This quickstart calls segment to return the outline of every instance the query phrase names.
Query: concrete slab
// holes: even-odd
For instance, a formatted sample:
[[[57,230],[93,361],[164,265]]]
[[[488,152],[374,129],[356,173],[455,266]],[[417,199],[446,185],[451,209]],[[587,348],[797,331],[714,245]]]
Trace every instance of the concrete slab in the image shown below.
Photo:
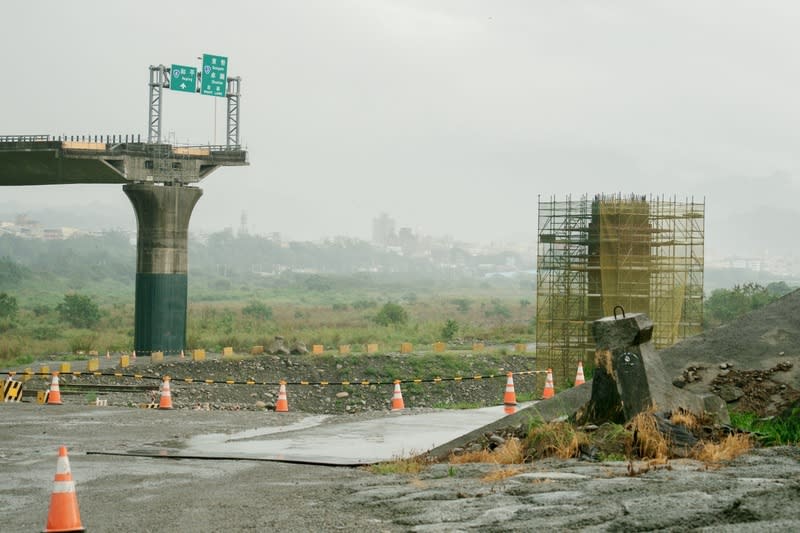
[[[193,458],[212,457],[220,458],[269,460],[302,463],[339,465],[343,466],[371,464],[419,454],[506,416],[503,406],[469,410],[449,410],[419,413],[411,411],[389,413],[382,417],[342,423],[324,415],[310,416],[288,426],[256,429],[235,434],[210,434],[192,438],[178,455],[170,454],[171,457],[189,456]]]
[[[257,428],[232,434],[223,433],[198,435],[188,440],[182,448],[166,447],[135,449],[119,452],[109,451],[88,451],[94,455],[116,455],[180,459],[250,460],[338,466],[360,466],[421,454],[465,434],[509,416],[504,411],[504,405],[472,410],[447,410],[427,412],[402,411],[371,419],[348,422],[326,415],[308,416],[286,426]],[[532,404],[520,404],[521,409]]]

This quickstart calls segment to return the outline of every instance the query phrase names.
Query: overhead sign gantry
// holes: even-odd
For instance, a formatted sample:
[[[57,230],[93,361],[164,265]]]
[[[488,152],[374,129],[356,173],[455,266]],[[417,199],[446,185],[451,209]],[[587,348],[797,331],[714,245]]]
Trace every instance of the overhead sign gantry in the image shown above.
[[[228,77],[228,57],[203,53],[201,70],[192,66],[173,64],[169,67],[164,65],[150,66],[150,88],[148,134],[148,143],[161,144],[161,116],[163,91],[164,87],[179,92],[197,93],[215,97],[223,97],[227,98],[226,148],[236,150],[240,149],[239,123],[240,117],[240,105],[239,107],[241,81],[241,77]]]

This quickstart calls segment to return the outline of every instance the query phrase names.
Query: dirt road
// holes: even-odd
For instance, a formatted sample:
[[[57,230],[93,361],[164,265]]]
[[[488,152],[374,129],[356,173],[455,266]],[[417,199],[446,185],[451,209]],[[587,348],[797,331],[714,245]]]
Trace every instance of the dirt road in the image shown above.
[[[111,531],[168,532],[229,531],[472,531],[589,530],[632,531],[701,529],[717,531],[800,531],[800,451],[796,446],[759,450],[718,469],[692,461],[673,461],[668,468],[656,468],[630,478],[627,463],[590,463],[574,461],[549,461],[522,466],[514,476],[506,476],[494,465],[435,465],[419,475],[376,475],[365,469],[337,468],[254,461],[189,460],[101,455],[86,452],[108,452],[180,450],[191,436],[212,433],[230,433],[259,427],[291,424],[307,416],[296,412],[286,413],[98,408],[73,405],[47,406],[27,404],[0,404],[0,531],[41,531],[46,521],[58,446],[67,445],[84,527],[93,532]],[[361,415],[341,415],[345,421]]]

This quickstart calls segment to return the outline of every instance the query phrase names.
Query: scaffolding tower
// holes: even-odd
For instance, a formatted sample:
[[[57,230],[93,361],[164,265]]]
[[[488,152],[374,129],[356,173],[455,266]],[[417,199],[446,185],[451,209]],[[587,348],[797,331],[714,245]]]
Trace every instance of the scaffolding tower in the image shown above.
[[[538,224],[536,347],[538,370],[552,368],[555,382],[565,384],[573,379],[579,360],[588,368],[593,368],[595,347],[590,324],[598,318],[612,315],[619,304],[627,313],[644,312],[654,323],[653,340],[656,348],[662,348],[701,332],[702,317],[704,254],[704,203],[688,198],[681,201],[672,198],[617,194],[588,197],[543,200],[539,197]]]

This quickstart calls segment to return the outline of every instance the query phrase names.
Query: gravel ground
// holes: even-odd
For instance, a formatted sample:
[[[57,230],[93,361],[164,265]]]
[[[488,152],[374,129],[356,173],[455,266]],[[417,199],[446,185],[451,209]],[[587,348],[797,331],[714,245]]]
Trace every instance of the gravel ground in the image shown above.
[[[300,412],[160,410],[90,407],[68,403],[62,406],[42,406],[31,403],[2,404],[0,422],[0,531],[41,531],[46,521],[58,446],[67,445],[83,524],[90,531],[190,532],[205,531],[348,531],[362,529],[375,531],[529,531],[533,529],[619,531],[686,530],[731,531],[796,531],[800,529],[800,451],[796,446],[757,450],[723,466],[711,468],[694,461],[673,461],[662,467],[635,466],[637,470],[649,470],[631,478],[626,462],[597,463],[547,460],[519,467],[514,476],[498,474],[503,467],[492,465],[435,465],[417,475],[377,475],[364,468],[338,468],[252,461],[167,459],[86,454],[99,451],[109,452],[179,450],[193,434],[230,433],[258,427],[286,425],[308,416]],[[374,414],[333,416],[335,422]]]
[[[439,383],[403,383],[403,397],[407,407],[437,407],[456,405],[488,406],[502,403],[507,371],[524,372],[535,368],[532,356],[514,355],[496,356],[466,353],[457,357],[457,368],[432,368],[431,358],[424,359],[414,355],[388,354],[360,355],[352,357],[318,357],[310,355],[265,355],[250,359],[226,359],[211,353],[206,361],[194,362],[188,358],[181,360],[173,356],[163,363],[152,364],[149,357],[138,357],[135,364],[123,369],[116,365],[118,357],[107,360],[101,357],[102,371],[107,374],[120,372],[128,376],[138,374],[146,378],[83,375],[77,376],[66,374],[61,377],[63,384],[95,384],[148,386],[157,393],[160,380],[148,378],[171,375],[171,397],[175,409],[230,410],[260,410],[274,408],[281,380],[288,381],[287,393],[290,410],[321,414],[348,414],[388,410],[391,404],[393,378],[412,379],[452,378],[458,375],[466,378],[461,381],[443,381]],[[103,395],[113,406],[134,406],[152,401],[149,393]],[[536,374],[521,374],[514,377],[517,394],[539,397],[542,391],[536,391]],[[43,389],[49,385],[49,379],[34,379],[25,385],[26,390]],[[85,370],[85,360],[72,364],[72,370]],[[255,385],[227,385],[226,380],[243,383],[251,379]],[[59,367],[54,361],[49,365],[52,370]],[[482,379],[470,379],[481,374]],[[318,385],[325,380],[329,385]],[[419,375],[421,367],[426,374]]]

